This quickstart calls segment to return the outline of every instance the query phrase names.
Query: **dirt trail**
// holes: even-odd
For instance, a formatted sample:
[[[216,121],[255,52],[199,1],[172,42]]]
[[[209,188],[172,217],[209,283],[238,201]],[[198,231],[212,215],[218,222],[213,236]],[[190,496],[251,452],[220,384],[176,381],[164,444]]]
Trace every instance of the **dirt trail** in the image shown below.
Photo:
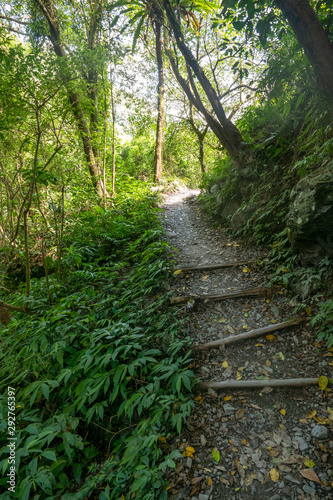
[[[287,499],[333,499],[333,472],[332,464],[333,440],[328,408],[333,406],[331,393],[320,390],[318,386],[301,388],[257,389],[249,391],[198,392],[193,411],[187,427],[169,448],[178,448],[185,456],[170,473],[169,498],[180,500]],[[306,323],[273,334],[222,349],[212,349],[193,354],[194,370],[200,381],[283,379],[306,377],[332,376],[332,354],[321,344],[317,342]],[[184,190],[165,198],[165,216],[163,224],[167,241],[179,251],[174,255],[178,266],[194,265],[256,259],[263,258],[262,252],[254,248],[246,248],[238,242],[229,241],[222,228],[216,229],[201,210],[196,198],[198,191]],[[291,317],[293,307],[283,295],[277,293],[269,299],[262,297],[233,299],[220,302],[197,303],[193,308],[175,306],[175,313],[188,316],[188,329],[195,345],[216,340],[280,322]],[[250,265],[227,269],[184,272],[175,276],[171,285],[174,295],[209,294],[264,285],[267,278],[262,270]],[[194,448],[195,452],[186,451],[187,446]],[[211,452],[216,448],[215,461]]]

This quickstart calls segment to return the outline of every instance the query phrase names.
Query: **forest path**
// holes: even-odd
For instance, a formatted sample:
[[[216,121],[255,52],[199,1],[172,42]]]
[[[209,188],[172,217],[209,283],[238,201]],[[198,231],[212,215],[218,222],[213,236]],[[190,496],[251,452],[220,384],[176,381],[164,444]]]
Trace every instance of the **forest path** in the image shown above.
[[[317,385],[301,388],[269,388],[241,391],[237,390],[197,392],[191,416],[181,435],[169,444],[169,449],[179,449],[185,456],[169,474],[169,498],[177,500],[290,499],[332,499],[332,465],[333,443],[329,426],[327,407],[333,407],[331,393],[321,391]],[[265,336],[222,349],[212,349],[193,353],[192,369],[201,381],[251,380],[331,376],[332,354],[322,345],[316,344],[316,339],[305,323]],[[176,267],[258,259],[264,255],[258,249],[244,247],[241,243],[229,240],[222,228],[215,229],[197,201],[198,190],[184,190],[165,197],[163,225],[166,239],[179,253],[175,252]],[[192,308],[175,306],[175,314],[188,316],[187,328],[193,341],[193,346],[284,321],[292,316],[292,307],[284,296],[278,293],[269,299],[262,297],[246,297],[214,302],[198,302]],[[219,293],[264,285],[268,278],[260,268],[243,265],[235,268],[185,272],[175,275],[170,285],[174,296]],[[215,448],[217,461],[212,457]]]

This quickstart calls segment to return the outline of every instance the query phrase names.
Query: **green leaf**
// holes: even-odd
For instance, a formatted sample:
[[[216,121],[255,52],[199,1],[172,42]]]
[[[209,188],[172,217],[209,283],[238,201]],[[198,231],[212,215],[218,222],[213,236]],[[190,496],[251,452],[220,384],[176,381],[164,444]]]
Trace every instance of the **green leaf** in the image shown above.
[[[54,451],[48,450],[44,452],[40,455],[49,460],[55,461],[53,462],[57,461],[57,458]]]
[[[143,16],[140,20],[134,34],[132,46],[132,53],[134,52],[136,47],[137,41],[139,37],[141,30],[143,24],[145,19],[145,16]]]
[[[218,449],[217,448],[213,448],[212,453],[213,458],[217,464],[218,462],[219,464],[220,458],[220,453]]]

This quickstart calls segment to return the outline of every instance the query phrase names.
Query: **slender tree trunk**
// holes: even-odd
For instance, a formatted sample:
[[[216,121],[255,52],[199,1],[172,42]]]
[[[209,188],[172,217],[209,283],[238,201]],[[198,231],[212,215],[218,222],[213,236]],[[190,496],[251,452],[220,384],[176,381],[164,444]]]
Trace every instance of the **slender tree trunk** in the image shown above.
[[[115,109],[114,92],[114,88],[112,79],[111,74],[111,68],[110,71],[110,83],[111,103],[112,125],[112,196],[116,195],[115,194],[115,187],[116,167],[116,157],[115,136]]]
[[[27,220],[28,210],[24,209],[24,232],[25,252],[25,256],[26,278],[26,297],[29,298],[30,294],[30,259],[29,252],[28,235]],[[27,311],[28,307],[28,303],[25,304],[25,308]]]
[[[324,30],[315,12],[307,0],[275,0],[276,5],[280,8],[293,30],[298,41],[304,50],[316,74],[318,82],[325,93],[332,107],[333,105],[333,45],[330,40],[327,31]]]
[[[206,171],[205,159],[204,140],[204,136],[200,135],[200,137],[198,137],[199,141],[199,156],[200,164],[202,175],[204,175]]]
[[[164,77],[161,32],[161,24],[157,21],[155,22],[156,36],[156,54],[158,73],[158,112],[156,136],[156,140],[154,164],[154,178],[155,182],[159,182],[162,178],[163,150],[163,137],[165,117],[165,100]]]

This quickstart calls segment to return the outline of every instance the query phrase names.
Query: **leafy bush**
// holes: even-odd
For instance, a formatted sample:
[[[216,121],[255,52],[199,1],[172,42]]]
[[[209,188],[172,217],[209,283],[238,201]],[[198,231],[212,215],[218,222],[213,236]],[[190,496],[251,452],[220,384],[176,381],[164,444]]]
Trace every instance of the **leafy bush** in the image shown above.
[[[1,397],[0,401],[1,437],[0,468],[3,474],[0,484],[4,490],[7,482],[8,455],[6,426],[7,404],[7,386],[16,388],[16,445],[17,489],[15,494],[3,493],[2,499],[17,498],[25,500],[37,492],[40,499],[69,498],[83,498],[98,491],[101,498],[129,498],[134,491],[137,498],[156,498],[165,488],[163,477],[166,468],[174,466],[175,453],[165,455],[161,446],[170,433],[180,430],[191,409],[191,388],[194,378],[192,371],[188,369],[189,355],[184,353],[190,339],[182,332],[182,324],[168,305],[168,297],[161,293],[160,285],[168,276],[171,266],[165,261],[166,244],[160,240],[161,230],[157,216],[156,199],[150,196],[133,201],[123,200],[109,211],[98,208],[81,214],[72,222],[70,235],[66,237],[63,265],[65,278],[62,283],[54,275],[50,276],[51,305],[47,304],[45,278],[33,280],[29,314],[18,313],[2,332],[0,360]],[[18,290],[10,300],[19,303],[23,298]]]
[[[319,326],[318,338],[321,342],[322,340],[326,341],[327,347],[333,347],[333,300],[328,300],[318,304],[319,309],[316,315],[312,318],[311,323],[312,326]]]

